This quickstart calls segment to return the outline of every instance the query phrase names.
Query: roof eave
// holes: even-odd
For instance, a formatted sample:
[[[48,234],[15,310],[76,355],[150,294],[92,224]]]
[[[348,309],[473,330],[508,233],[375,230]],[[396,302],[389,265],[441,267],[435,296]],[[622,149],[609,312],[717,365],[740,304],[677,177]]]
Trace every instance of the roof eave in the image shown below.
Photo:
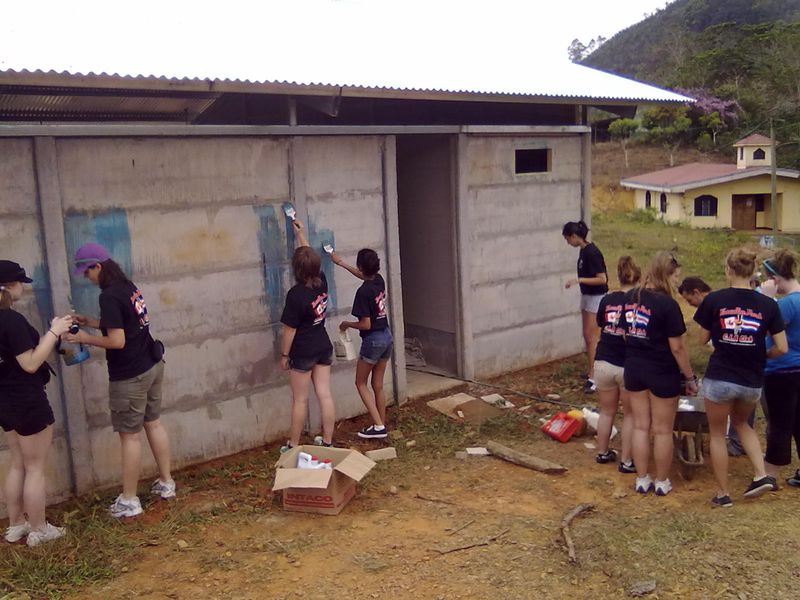
[[[633,189],[638,189],[669,193],[683,193],[689,190],[721,184],[757,176],[770,175],[770,168],[758,168],[758,171],[750,170],[743,170],[739,172],[724,176],[705,179],[667,187],[663,186],[650,185],[626,180],[621,180],[620,185]],[[800,172],[789,169],[776,169],[776,176],[794,179],[800,178]]]

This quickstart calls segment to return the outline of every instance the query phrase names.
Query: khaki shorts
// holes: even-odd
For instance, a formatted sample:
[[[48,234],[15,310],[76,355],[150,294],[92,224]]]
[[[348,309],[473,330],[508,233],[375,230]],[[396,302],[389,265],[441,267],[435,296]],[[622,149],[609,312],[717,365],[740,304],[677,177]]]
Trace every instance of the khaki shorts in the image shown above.
[[[597,389],[603,391],[611,390],[624,386],[624,371],[623,367],[617,366],[605,361],[600,360],[594,362],[594,379]]]
[[[160,361],[149,370],[135,377],[129,379],[109,382],[109,401],[113,431],[122,433],[137,433],[141,431],[144,423],[156,420],[160,417],[164,366],[164,361]]]
[[[604,296],[603,294],[595,295],[591,295],[581,294],[580,307],[582,311],[588,312],[596,314],[599,308],[600,302]]]

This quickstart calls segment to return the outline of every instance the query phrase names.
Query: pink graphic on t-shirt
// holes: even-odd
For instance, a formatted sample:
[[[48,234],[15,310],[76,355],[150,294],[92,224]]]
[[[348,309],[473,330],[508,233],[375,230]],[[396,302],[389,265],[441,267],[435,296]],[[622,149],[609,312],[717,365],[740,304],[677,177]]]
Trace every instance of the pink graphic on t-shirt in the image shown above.
[[[377,306],[377,318],[386,318],[386,295],[385,291],[381,291],[375,298],[375,302]]]
[[[149,326],[149,317],[146,305],[142,294],[137,288],[129,298],[139,321],[140,326],[144,327]]]
[[[310,304],[315,317],[312,325],[317,325],[325,320],[328,298],[328,293],[322,293]]]

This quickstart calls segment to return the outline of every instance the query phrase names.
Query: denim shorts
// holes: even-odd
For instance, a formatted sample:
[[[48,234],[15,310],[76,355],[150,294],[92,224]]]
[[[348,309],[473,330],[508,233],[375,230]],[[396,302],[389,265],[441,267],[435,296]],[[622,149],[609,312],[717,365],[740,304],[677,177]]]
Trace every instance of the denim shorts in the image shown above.
[[[762,388],[756,388],[744,386],[725,381],[703,378],[701,393],[703,397],[715,403],[720,404],[732,402],[738,400],[745,402],[752,403],[758,402],[761,396]]]
[[[329,348],[317,355],[309,357],[289,357],[289,365],[290,369],[299,372],[309,372],[317,365],[328,366],[332,365],[333,359],[333,351]]]
[[[372,331],[366,336],[362,338],[362,341],[359,359],[369,364],[374,365],[383,360],[388,360],[391,356],[393,344],[393,338],[389,327],[381,330]]]

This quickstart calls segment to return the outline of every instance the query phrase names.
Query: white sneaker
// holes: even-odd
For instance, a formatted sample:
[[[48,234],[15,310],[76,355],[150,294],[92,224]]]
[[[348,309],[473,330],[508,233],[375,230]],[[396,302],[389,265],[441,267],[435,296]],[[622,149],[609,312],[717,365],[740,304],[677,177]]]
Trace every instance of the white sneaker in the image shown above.
[[[109,508],[111,516],[115,518],[119,518],[134,517],[143,514],[143,510],[138,496],[136,496],[131,499],[125,499],[121,493]]]
[[[9,526],[6,530],[4,538],[8,543],[16,543],[30,533],[31,529],[30,525],[27,521],[19,525]]]
[[[166,482],[162,482],[159,478],[151,485],[151,494],[160,496],[163,499],[170,499],[176,497],[176,486],[175,481],[171,479]]]
[[[47,522],[43,530],[31,530],[27,537],[27,544],[29,547],[33,547],[45,542],[51,541],[62,537],[66,532],[66,528],[62,527],[57,527]]]
[[[635,483],[635,492],[642,494],[646,494],[654,489],[654,484],[652,479],[649,474],[644,477],[637,477]]]
[[[665,496],[672,491],[672,485],[669,479],[655,481],[655,494],[659,496]]]

